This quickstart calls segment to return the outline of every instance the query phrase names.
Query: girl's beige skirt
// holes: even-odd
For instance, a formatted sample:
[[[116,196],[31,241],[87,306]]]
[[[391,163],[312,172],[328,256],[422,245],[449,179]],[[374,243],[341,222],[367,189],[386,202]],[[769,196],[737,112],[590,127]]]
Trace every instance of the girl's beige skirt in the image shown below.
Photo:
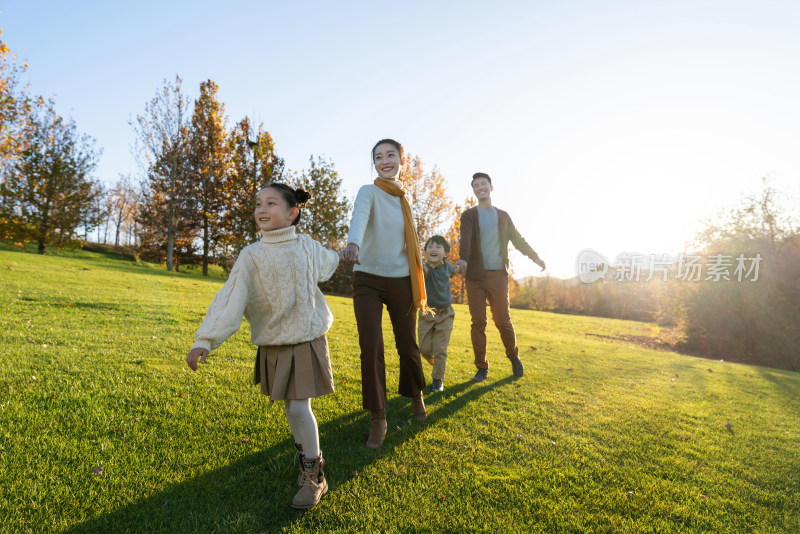
[[[334,392],[332,371],[326,336],[324,335],[311,341],[293,345],[269,346],[260,346],[257,353],[254,372],[254,384],[260,384],[262,394],[269,395],[270,401],[314,398]]]

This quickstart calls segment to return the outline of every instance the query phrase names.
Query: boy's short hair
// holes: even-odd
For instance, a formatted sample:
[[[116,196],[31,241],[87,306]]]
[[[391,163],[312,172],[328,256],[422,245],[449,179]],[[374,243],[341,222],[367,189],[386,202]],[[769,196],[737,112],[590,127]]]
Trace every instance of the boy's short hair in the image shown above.
[[[424,249],[427,249],[428,245],[432,243],[440,244],[444,248],[446,253],[449,254],[450,250],[450,245],[444,237],[440,235],[434,235],[426,241]]]
[[[475,180],[480,178],[484,178],[488,180],[491,186],[492,182],[491,177],[487,174],[483,172],[477,172],[472,176],[471,185]]]

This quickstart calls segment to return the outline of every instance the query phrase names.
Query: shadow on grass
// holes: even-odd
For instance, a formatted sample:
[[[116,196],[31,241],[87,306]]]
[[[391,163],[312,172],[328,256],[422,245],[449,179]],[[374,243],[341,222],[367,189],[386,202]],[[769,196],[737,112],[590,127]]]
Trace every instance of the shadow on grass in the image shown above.
[[[144,259],[140,263],[113,253],[91,252],[80,249],[64,249],[43,255],[39,255],[34,249],[28,250],[22,250],[17,247],[4,246],[0,242],[0,252],[10,252],[33,257],[63,258],[75,261],[85,261],[87,266],[82,270],[116,270],[124,273],[152,275],[209,281],[224,282],[226,278],[217,276],[205,276],[197,273],[181,271],[167,271],[164,266]]]
[[[800,373],[793,371],[784,370],[760,366],[754,366],[754,368],[762,378],[774,384],[775,388],[783,395],[790,406],[796,406],[800,401]]]
[[[67,533],[106,532],[191,532],[276,531],[289,526],[304,514],[290,508],[290,502],[297,489],[295,482],[299,470],[292,439],[286,439],[260,452],[248,455],[222,468],[186,481],[73,527]],[[364,446],[369,428],[368,412],[359,410],[320,424],[320,437],[326,460],[326,474],[329,484],[329,494],[345,491],[352,474],[393,453],[394,449],[438,421],[451,416],[492,389],[511,383],[515,378],[509,377],[497,381],[479,385],[468,382],[451,386],[447,391],[428,396],[430,406],[438,406],[423,423],[412,419],[409,399],[395,396],[387,404],[387,421],[389,429],[383,448],[373,452]],[[324,497],[317,509],[324,509],[327,501]]]

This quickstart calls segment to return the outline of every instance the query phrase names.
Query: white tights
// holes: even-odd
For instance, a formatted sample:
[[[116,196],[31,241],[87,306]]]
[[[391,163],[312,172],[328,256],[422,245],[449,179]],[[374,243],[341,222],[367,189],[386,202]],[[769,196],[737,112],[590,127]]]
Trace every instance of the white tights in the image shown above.
[[[318,427],[316,419],[311,409],[310,403],[311,399],[301,399],[299,400],[284,400],[284,408],[289,426],[294,437],[296,443],[301,444],[303,448],[303,456],[307,458],[314,458],[320,456]]]

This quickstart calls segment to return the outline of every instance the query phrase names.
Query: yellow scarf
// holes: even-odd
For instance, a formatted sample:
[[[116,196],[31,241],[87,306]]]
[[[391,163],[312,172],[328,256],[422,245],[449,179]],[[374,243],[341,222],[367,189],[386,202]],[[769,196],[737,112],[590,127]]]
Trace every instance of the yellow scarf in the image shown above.
[[[404,230],[411,282],[414,303],[412,309],[419,309],[424,312],[429,312],[430,308],[428,307],[419,244],[410,206],[405,196],[405,192],[393,181],[380,178],[375,179],[374,184],[383,191],[395,197],[400,197],[404,221]]]

